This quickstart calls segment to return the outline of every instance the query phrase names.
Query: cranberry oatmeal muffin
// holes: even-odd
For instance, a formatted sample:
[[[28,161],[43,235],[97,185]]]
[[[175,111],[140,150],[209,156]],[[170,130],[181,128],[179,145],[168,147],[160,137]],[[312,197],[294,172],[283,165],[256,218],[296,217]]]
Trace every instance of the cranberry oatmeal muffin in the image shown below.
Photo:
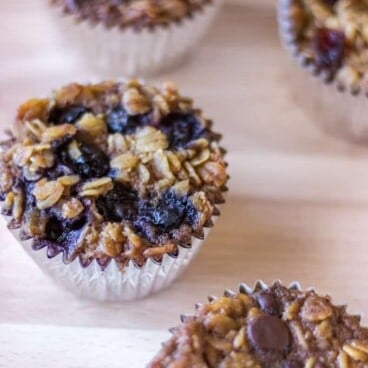
[[[77,0],[50,0],[54,15],[53,21],[59,28],[66,41],[65,47],[72,45],[85,57],[89,65],[92,61],[99,71],[115,75],[152,74],[178,63],[194,49],[206,32],[214,19],[223,0]]]
[[[368,36],[366,23],[368,18],[368,1],[364,0],[279,0],[279,20],[281,37],[292,56],[297,59],[302,68],[308,70],[310,78],[301,78],[301,73],[294,72],[292,80],[296,87],[294,93],[312,114],[317,113],[312,117],[329,132],[359,141],[367,142],[368,134],[367,102],[368,86]],[[319,80],[313,80],[315,76],[319,76]]]
[[[219,144],[221,136],[211,130],[212,122],[204,117],[201,110],[194,108],[191,99],[181,96],[173,83],[167,83],[160,89],[133,80],[125,82],[111,81],[85,85],[73,83],[57,90],[50,98],[29,100],[20,106],[8,140],[2,143],[0,189],[3,202],[2,212],[9,221],[8,226],[35,260],[59,282],[86,296],[99,299],[131,299],[145,296],[170,284],[181,272],[198,250],[203,239],[219,213],[219,205],[223,203],[227,179],[224,151]]]
[[[243,284],[238,293],[228,291],[222,298],[210,298],[209,303],[197,305],[195,314],[182,317],[182,324],[172,330],[172,337],[148,366],[150,368],[185,368],[189,367],[204,368],[357,368],[368,367],[368,329],[360,326],[360,317],[349,315],[346,310],[346,306],[334,306],[329,296],[320,296],[314,290],[302,291],[298,284],[287,287],[283,286],[279,281],[269,287],[259,282],[253,290]]]

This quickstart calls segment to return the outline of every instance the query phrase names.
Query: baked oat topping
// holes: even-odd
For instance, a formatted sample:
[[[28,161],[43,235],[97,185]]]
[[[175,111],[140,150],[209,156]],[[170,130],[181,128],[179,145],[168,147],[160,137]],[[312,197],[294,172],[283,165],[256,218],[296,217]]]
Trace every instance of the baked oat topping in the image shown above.
[[[194,108],[191,100],[181,96],[174,85],[167,83],[160,89],[132,80],[125,83],[109,82],[87,85],[71,84],[56,91],[50,99],[33,99],[20,106],[9,140],[3,143],[0,158],[0,188],[4,214],[12,217],[9,227],[21,229],[22,239],[31,239],[35,250],[47,247],[48,256],[52,257],[62,252],[66,263],[71,262],[78,257],[84,266],[95,260],[105,267],[113,258],[122,269],[131,260],[140,266],[149,258],[161,259],[165,253],[176,254],[179,245],[189,246],[193,237],[203,238],[203,227],[212,226],[211,217],[219,214],[217,205],[223,202],[227,179],[224,151],[219,145],[220,136],[211,130],[212,122],[204,118],[201,111]]]
[[[288,30],[283,32],[291,32],[297,51],[303,62],[314,67],[314,72],[321,75],[328,80],[335,80],[341,89],[347,88],[353,92],[359,92],[361,88],[367,93],[368,57],[368,0],[281,0],[281,4],[285,6],[289,25]]]
[[[189,367],[204,368],[361,368],[368,368],[368,329],[360,326],[360,317],[349,315],[346,310],[346,306],[334,306],[328,296],[319,296],[313,291],[301,291],[295,287],[287,288],[278,282],[270,287],[266,287],[260,284],[253,290],[242,286],[239,293],[227,292],[220,298],[210,298],[209,304],[197,305],[195,315],[183,316],[181,325],[172,330],[172,337],[148,366],[150,368],[185,368]]]
[[[212,2],[212,0],[50,0],[52,4],[61,8],[65,14],[73,15],[79,21],[86,20],[92,23],[101,23],[108,27],[116,27],[124,28],[130,26],[136,29],[140,29],[148,27],[151,28],[156,26],[165,25],[182,20],[183,18],[192,16],[204,7]]]

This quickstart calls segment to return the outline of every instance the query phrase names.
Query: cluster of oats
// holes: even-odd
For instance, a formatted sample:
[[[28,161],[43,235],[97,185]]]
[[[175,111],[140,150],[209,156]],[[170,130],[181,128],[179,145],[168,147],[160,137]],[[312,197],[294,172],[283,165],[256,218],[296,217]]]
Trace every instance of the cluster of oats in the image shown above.
[[[173,368],[196,367],[219,368],[248,368],[294,367],[317,368],[362,368],[368,366],[368,330],[360,326],[358,317],[348,315],[345,307],[335,307],[328,297],[322,297],[311,291],[304,292],[277,283],[265,290],[261,287],[250,293],[243,290],[239,293],[228,292],[221,298],[210,298],[210,303],[197,305],[197,309],[194,315],[183,317],[183,324],[173,330],[173,336],[163,347],[161,351],[148,367],[152,368]]]
[[[160,121],[171,112],[190,113],[208,130],[211,122],[203,118],[201,111],[194,109],[191,100],[181,96],[173,84],[167,83],[160,89],[144,85],[137,81],[133,80],[125,83],[108,82],[92,85],[71,84],[56,91],[51,99],[33,99],[20,106],[9,140],[3,143],[0,159],[0,190],[4,200],[3,213],[12,217],[11,228],[21,228],[23,239],[33,238],[43,242],[50,217],[56,217],[68,223],[79,219],[83,216],[88,218],[71,253],[67,254],[66,261],[71,261],[78,256],[84,264],[94,259],[102,261],[114,258],[122,267],[132,260],[141,266],[147,258],[161,259],[165,253],[176,253],[178,244],[189,244],[192,236],[203,237],[203,226],[211,226],[211,216],[218,214],[216,204],[224,202],[223,193],[227,179],[224,151],[219,145],[219,136],[213,133],[213,138],[200,138],[190,141],[186,146],[175,148],[169,147],[168,137],[158,128]],[[154,245],[138,233],[129,221],[108,222],[96,208],[96,200],[113,189],[115,183],[122,184],[137,193],[140,199],[160,197],[164,193],[172,191],[179,197],[186,197],[199,213],[193,226],[184,225]],[[96,147],[107,157],[106,170],[96,177],[86,177],[63,164],[60,173],[60,153],[67,154],[70,159],[76,162],[85,155],[79,142]],[[136,129],[128,134],[108,131],[106,112],[115,106],[121,106],[131,117],[149,114],[151,123]],[[69,106],[83,106],[84,111],[71,123],[52,124],[49,120],[54,111],[61,111]],[[92,170],[95,163],[91,161]]]
[[[190,17],[195,13],[203,9],[204,6],[210,4],[212,0],[127,0],[129,1],[93,0],[84,1],[76,0],[51,0],[51,3],[60,7],[68,14],[72,14],[76,19],[102,23],[109,27],[117,26],[123,28],[131,26],[136,29],[166,25],[181,20],[186,17]]]
[[[345,39],[345,49],[342,62],[337,71],[334,71],[334,78],[341,89],[347,89],[357,93],[361,90],[368,92],[368,1],[364,0],[294,0],[288,3],[289,9],[289,19],[292,25],[292,31],[295,37],[299,53],[303,58],[304,62],[313,63],[316,56],[312,46],[312,41],[317,28],[325,28],[331,30],[335,30],[342,33]],[[331,40],[332,45],[335,40]],[[333,57],[332,51],[330,57]]]

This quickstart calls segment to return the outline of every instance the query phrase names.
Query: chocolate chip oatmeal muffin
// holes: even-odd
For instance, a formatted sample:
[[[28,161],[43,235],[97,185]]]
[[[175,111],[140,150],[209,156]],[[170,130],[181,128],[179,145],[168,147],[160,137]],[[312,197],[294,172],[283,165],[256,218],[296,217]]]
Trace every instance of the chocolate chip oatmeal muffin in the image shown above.
[[[66,41],[65,47],[72,45],[84,55],[88,64],[92,62],[102,72],[115,75],[152,74],[179,62],[197,45],[206,32],[213,20],[223,0],[77,0],[50,0],[51,5],[55,12],[53,21],[57,24]]]
[[[307,103],[307,107],[311,113],[316,112],[313,116],[327,131],[365,143],[368,138],[368,120],[366,112],[368,108],[368,102],[366,96],[368,92],[368,37],[366,21],[368,17],[368,1],[364,0],[280,0],[279,18],[281,37],[291,54],[310,75],[319,76],[319,81],[312,81],[312,77],[307,82],[307,78],[301,79],[299,73],[294,73],[292,80],[298,84],[294,92],[303,103]],[[308,105],[308,101],[312,98],[312,103]]]
[[[334,306],[329,296],[320,296],[314,290],[302,291],[298,285],[287,287],[277,282],[269,287],[259,282],[253,290],[243,284],[238,293],[228,292],[222,298],[210,298],[209,303],[197,305],[195,314],[182,317],[183,323],[172,331],[173,336],[163,347],[157,356],[147,367],[151,368],[185,368],[189,367],[204,368],[356,368],[368,367],[368,329],[360,326],[360,317],[349,315],[346,310],[346,306]]]
[[[211,130],[212,123],[203,116],[202,112],[194,107],[191,99],[181,96],[173,84],[167,83],[160,89],[132,80],[127,82],[111,81],[87,85],[71,84],[57,90],[50,98],[29,100],[20,106],[8,140],[2,144],[0,188],[3,205],[2,211],[9,221],[9,227],[31,255],[42,267],[50,272],[58,282],[67,283],[71,289],[91,297],[102,299],[130,299],[144,296],[167,285],[175,279],[194,255],[219,212],[218,206],[223,203],[227,179],[224,151],[219,144],[220,136]]]

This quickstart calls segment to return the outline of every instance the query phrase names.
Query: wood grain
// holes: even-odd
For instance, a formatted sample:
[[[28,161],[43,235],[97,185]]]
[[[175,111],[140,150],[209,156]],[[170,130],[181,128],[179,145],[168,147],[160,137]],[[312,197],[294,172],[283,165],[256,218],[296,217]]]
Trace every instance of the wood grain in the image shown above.
[[[53,366],[95,368],[107,356],[110,366],[143,367],[170,326],[177,324],[179,313],[192,311],[194,302],[204,301],[207,295],[218,295],[226,288],[235,288],[241,282],[246,281],[251,284],[259,278],[269,282],[280,278],[286,283],[297,280],[306,286],[316,286],[319,291],[330,293],[337,302],[348,302],[352,311],[366,312],[368,307],[368,234],[368,151],[366,147],[352,145],[325,135],[310,120],[304,106],[297,103],[288,85],[289,60],[279,45],[274,8],[248,2],[248,4],[227,6],[193,60],[178,70],[153,78],[152,82],[159,83],[166,79],[174,80],[186,94],[193,96],[197,102],[215,121],[217,129],[225,134],[224,145],[228,148],[231,177],[229,197],[221,217],[198,257],[179,281],[162,293],[141,301],[124,304],[98,304],[76,298],[58,287],[37,268],[10,236],[2,223],[0,237],[0,367],[43,367],[51,356]],[[60,35],[51,23],[43,0],[0,2],[2,17],[0,25],[0,125],[4,129],[13,117],[15,106],[28,97],[48,94],[53,87],[74,80],[84,81],[108,76],[97,75],[60,45]]]

